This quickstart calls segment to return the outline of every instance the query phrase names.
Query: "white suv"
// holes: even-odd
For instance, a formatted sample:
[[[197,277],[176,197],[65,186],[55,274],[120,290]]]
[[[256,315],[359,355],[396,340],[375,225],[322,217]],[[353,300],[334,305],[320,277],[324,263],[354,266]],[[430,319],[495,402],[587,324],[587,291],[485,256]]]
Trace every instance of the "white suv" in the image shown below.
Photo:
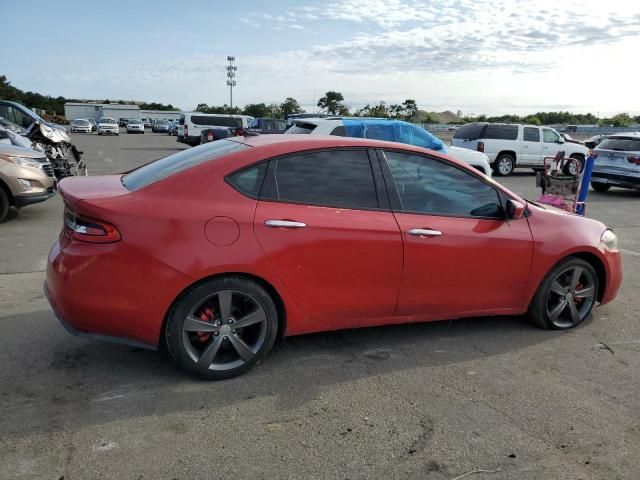
[[[348,136],[344,124],[343,117],[328,118],[306,118],[293,120],[293,124],[284,134],[303,134]],[[446,146],[446,153],[455,158],[475,168],[488,176],[491,176],[491,169],[488,157],[483,153],[453,146]],[[430,144],[432,140],[438,143],[442,142],[418,125],[411,124],[395,120],[382,120],[383,123],[387,123],[390,125],[383,125],[385,131],[387,134],[394,124],[401,124],[406,128],[411,128],[411,138],[422,141],[411,142],[411,141],[402,142],[414,145],[424,147],[425,141]],[[381,124],[381,119],[353,118],[350,120],[366,122],[370,119],[372,123]],[[378,136],[374,133],[365,137],[369,138],[383,140],[388,140],[387,135]],[[368,131],[374,131],[372,128]]]
[[[457,129],[453,137],[452,145],[485,153],[489,158],[497,175],[506,176],[510,175],[515,168],[524,167],[538,169],[543,168],[543,157],[554,157],[560,151],[564,151],[566,156],[577,159],[578,163],[574,162],[568,163],[568,173],[575,174],[578,164],[581,172],[589,152],[587,147],[576,141],[566,140],[553,128],[530,125],[490,123],[470,123],[462,126]]]

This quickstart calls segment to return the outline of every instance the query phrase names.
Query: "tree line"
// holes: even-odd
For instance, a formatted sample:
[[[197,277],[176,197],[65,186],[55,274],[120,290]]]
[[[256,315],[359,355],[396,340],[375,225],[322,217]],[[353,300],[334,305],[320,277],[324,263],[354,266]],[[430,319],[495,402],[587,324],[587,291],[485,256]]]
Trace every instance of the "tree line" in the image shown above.
[[[387,118],[426,123],[439,123],[437,119],[429,113],[418,109],[417,101],[408,99],[398,104],[388,104],[382,100],[376,104],[368,104],[361,108],[352,109],[346,104],[342,93],[335,91],[328,91],[318,100],[317,105],[321,112],[332,115]],[[608,118],[599,118],[591,113],[583,114],[574,114],[567,111],[541,112],[525,116],[513,115],[491,116],[484,115],[472,116],[458,115],[459,119],[449,123],[458,124],[473,122],[498,122],[525,123],[537,125],[568,124],[582,125],[593,124],[622,127],[640,123],[640,115],[633,117],[624,112]],[[197,104],[196,110],[204,113],[243,114],[255,117],[284,118],[289,114],[306,113],[295,98],[287,97],[282,103],[256,103],[248,104],[241,108],[236,106],[210,106],[204,103]],[[54,97],[29,91],[26,92],[12,85],[5,75],[0,75],[0,99],[9,100],[23,104],[30,108],[40,109],[60,116],[64,116],[64,104],[68,102],[78,102],[83,101],[60,96]],[[172,105],[154,102],[136,103],[144,110],[179,110]],[[130,101],[114,101],[106,99],[97,102],[106,103],[137,104]]]

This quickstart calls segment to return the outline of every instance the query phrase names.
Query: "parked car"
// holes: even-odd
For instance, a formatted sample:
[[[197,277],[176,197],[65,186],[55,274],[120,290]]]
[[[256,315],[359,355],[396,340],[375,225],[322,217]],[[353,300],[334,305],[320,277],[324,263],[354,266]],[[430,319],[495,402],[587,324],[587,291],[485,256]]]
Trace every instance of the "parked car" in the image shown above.
[[[21,208],[36,203],[43,202],[55,194],[54,187],[55,183],[53,167],[44,153],[31,148],[27,148],[0,143],[0,222],[5,220],[10,207]]]
[[[236,136],[241,136],[246,134],[247,132],[240,127],[213,127],[205,129],[201,132],[200,144],[203,144],[218,140]]]
[[[145,130],[144,125],[140,120],[130,119],[128,122],[126,127],[127,133],[137,133],[144,134]]]
[[[108,134],[112,134],[119,135],[119,128],[118,124],[114,118],[108,117],[101,117],[98,122],[98,126],[97,129],[98,135]]]
[[[92,124],[86,119],[75,119],[71,124],[71,132],[90,133],[92,132]]]
[[[543,168],[543,157],[554,157],[558,151],[564,151],[566,156],[579,160],[568,164],[569,173],[575,174],[578,167],[582,170],[585,160],[589,153],[589,149],[585,146],[575,142],[566,142],[557,131],[549,127],[540,127],[531,125],[494,123],[469,123],[458,128],[452,139],[452,145],[485,153],[489,158],[497,175],[504,176],[511,175],[515,168],[523,167],[537,169]]]
[[[284,133],[287,129],[286,121],[285,120],[270,118],[255,118],[249,122],[248,129],[261,134],[280,134]]]
[[[609,135],[592,151],[598,156],[595,160],[591,184],[593,189],[600,192],[608,191],[612,186],[633,189],[640,189],[640,132],[632,132]]]
[[[247,371],[269,352],[277,337],[356,327],[496,315],[525,315],[542,328],[563,330],[575,327],[588,317],[595,303],[606,304],[615,298],[623,278],[616,235],[599,221],[544,208],[528,202],[457,159],[415,146],[357,138],[290,135],[258,135],[217,141],[171,155],[124,174],[64,179],[59,186],[65,205],[63,230],[49,253],[45,290],[54,311],[67,330],[78,335],[154,349],[163,344],[181,368],[210,379],[230,378]]]
[[[67,132],[65,127],[54,123],[48,122],[29,108],[19,103],[5,100],[0,100],[0,116],[27,130],[28,130],[36,123],[51,128],[63,131],[66,135]]]
[[[300,120],[308,118],[324,118],[332,116],[327,114],[313,113],[299,113],[297,114],[291,114],[286,116],[286,125],[287,129],[290,128],[295,120]]]
[[[603,141],[606,137],[606,135],[595,135],[591,137],[590,137],[583,142],[586,147],[592,150]]]
[[[179,131],[177,141],[193,146],[198,145],[200,141],[202,130],[212,127],[240,127],[244,129],[248,129],[249,123],[254,117],[243,115],[213,114],[205,114],[198,112],[185,112],[180,115],[179,123],[181,127]]]
[[[126,127],[127,123],[128,123],[129,119],[121,117],[120,119],[119,117],[118,126],[121,127]]]
[[[166,120],[157,120],[154,124],[152,128],[152,132],[155,133],[167,133],[169,129],[169,122]]]
[[[292,126],[284,133],[289,134],[308,134],[317,135],[352,136],[363,137],[382,140],[391,140],[437,150],[444,150],[454,157],[467,163],[488,176],[492,175],[488,157],[484,154],[453,146],[446,147],[439,139],[418,125],[396,120],[355,118],[350,120],[344,117],[326,117],[324,118],[305,118],[301,120],[294,120]],[[362,124],[356,135],[350,134],[348,129],[345,129],[345,123],[350,121]],[[398,131],[402,129],[402,135],[398,136]]]
[[[140,120],[142,121],[145,128],[151,128],[153,123],[151,119],[144,119]]]
[[[91,118],[90,118],[87,120],[91,123],[92,127],[92,132],[97,131],[97,123],[95,119]]]
[[[179,125],[178,120],[174,120],[169,122],[169,125],[168,129],[167,134],[171,136],[176,136],[178,135],[178,131]]]
[[[24,128],[8,120],[3,117],[0,117],[0,127],[2,127],[15,133],[23,136],[27,134],[27,130]]]

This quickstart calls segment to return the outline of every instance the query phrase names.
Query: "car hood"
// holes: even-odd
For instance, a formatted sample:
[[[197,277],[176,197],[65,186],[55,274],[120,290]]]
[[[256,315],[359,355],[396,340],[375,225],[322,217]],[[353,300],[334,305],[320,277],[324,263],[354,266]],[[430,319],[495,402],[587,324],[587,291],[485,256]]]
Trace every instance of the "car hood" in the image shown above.
[[[46,155],[42,152],[29,148],[22,147],[13,145],[0,144],[0,154],[4,155],[15,156],[30,158],[40,160],[46,159]]]

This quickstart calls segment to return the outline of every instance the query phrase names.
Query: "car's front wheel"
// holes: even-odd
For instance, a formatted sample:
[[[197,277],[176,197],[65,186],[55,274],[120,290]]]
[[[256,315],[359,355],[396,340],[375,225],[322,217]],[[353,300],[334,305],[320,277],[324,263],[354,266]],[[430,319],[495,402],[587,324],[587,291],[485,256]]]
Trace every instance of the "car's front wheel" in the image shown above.
[[[494,170],[497,175],[502,176],[507,176],[511,175],[515,167],[515,159],[512,155],[508,154],[501,154],[494,163]]]
[[[165,330],[166,344],[173,359],[180,367],[201,377],[214,380],[231,378],[245,373],[270,351],[275,341],[278,329],[278,314],[274,303],[267,291],[257,283],[248,279],[232,276],[208,280],[196,286],[181,297],[170,311]]]
[[[598,276],[593,266],[583,259],[576,257],[568,257],[553,268],[540,285],[529,308],[529,317],[532,322],[545,329],[566,329],[574,327],[586,319],[589,315],[597,299],[599,288]]]
[[[576,154],[570,156],[570,160],[567,163],[563,170],[566,175],[579,175],[582,171],[584,167],[584,158],[580,155],[574,155]]]

